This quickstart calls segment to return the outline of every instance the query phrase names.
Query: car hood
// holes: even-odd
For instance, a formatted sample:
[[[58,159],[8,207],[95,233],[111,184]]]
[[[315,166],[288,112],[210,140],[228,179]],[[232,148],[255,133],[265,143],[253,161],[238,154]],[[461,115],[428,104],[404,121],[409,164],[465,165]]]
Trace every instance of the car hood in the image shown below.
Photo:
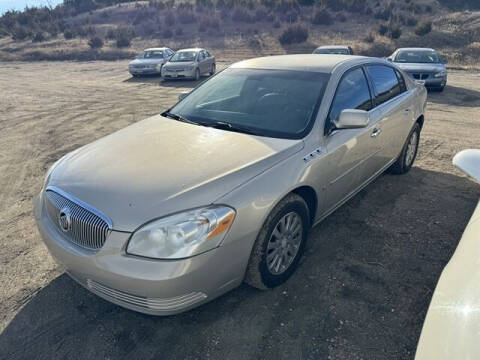
[[[209,204],[260,173],[297,152],[303,148],[303,141],[270,138],[255,136],[189,124],[169,119],[158,115],[137,123],[85,146],[65,156],[52,171],[48,182],[48,186],[55,186],[81,200],[102,212],[112,220],[114,229],[121,231],[133,231],[141,225],[155,218],[180,211]]]
[[[446,69],[445,65],[443,64],[432,64],[412,63],[395,63],[399,68],[405,71],[409,72],[413,72],[417,71],[422,72],[422,71],[433,72],[438,72]]]
[[[144,65],[161,63],[164,60],[162,59],[135,59],[128,64],[131,65]]]

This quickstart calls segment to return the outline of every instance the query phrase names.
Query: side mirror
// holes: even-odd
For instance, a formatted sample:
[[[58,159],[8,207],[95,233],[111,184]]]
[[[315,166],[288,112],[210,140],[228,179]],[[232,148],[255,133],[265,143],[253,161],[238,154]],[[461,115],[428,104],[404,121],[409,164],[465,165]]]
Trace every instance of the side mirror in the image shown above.
[[[181,92],[178,96],[178,101],[184,100],[183,99],[187,96],[188,96],[190,92],[188,91],[185,91]]]
[[[460,152],[455,155],[452,162],[455,167],[466,174],[471,177],[476,181],[480,183],[480,149],[468,149]]]
[[[393,62],[393,59],[389,57],[390,58],[385,59],[388,60],[386,61]]]
[[[367,126],[369,122],[369,115],[367,111],[362,110],[346,109],[341,112],[339,118],[334,122],[337,129],[346,129],[363,128]]]

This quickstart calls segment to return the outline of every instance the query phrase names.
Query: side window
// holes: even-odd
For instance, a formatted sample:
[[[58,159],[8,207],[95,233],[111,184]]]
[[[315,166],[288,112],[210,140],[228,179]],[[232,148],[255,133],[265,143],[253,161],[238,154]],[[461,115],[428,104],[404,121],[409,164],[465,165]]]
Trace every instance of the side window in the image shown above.
[[[202,50],[199,54],[199,60],[201,61],[205,59],[205,55],[203,51]]]
[[[346,109],[356,109],[368,111],[372,109],[372,101],[370,91],[366,77],[362,68],[357,68],[350,71],[343,76],[337,88],[334,99],[332,103],[326,126],[326,132],[327,132],[334,128],[334,121],[337,120],[341,112]]]
[[[397,70],[395,70],[399,83],[401,93],[406,92],[407,90],[407,88],[405,80],[402,74]]]
[[[374,85],[375,89],[375,107],[395,97],[401,93],[401,88],[396,74],[394,69],[390,67],[381,65],[371,65],[367,66],[367,70]]]
[[[208,58],[211,57],[211,54],[207,51],[206,50],[206,55]]]

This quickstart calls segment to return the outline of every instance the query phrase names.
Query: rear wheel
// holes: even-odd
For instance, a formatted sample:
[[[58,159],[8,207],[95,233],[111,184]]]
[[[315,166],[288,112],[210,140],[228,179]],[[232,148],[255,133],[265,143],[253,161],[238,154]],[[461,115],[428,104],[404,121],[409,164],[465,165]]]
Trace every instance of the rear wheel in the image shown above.
[[[310,224],[308,207],[303,198],[295,194],[290,194],[281,201],[272,211],[265,222],[255,242],[250,258],[245,278],[245,282],[254,287],[261,289],[273,288],[287,281],[297,268],[304,249]]]
[[[216,65],[214,64],[212,64],[212,67],[210,73],[211,76],[215,74],[216,70]]]
[[[417,155],[419,142],[420,138],[420,126],[417,122],[410,133],[406,143],[399,157],[396,161],[388,170],[389,173],[396,174],[404,174],[408,172],[412,167]]]

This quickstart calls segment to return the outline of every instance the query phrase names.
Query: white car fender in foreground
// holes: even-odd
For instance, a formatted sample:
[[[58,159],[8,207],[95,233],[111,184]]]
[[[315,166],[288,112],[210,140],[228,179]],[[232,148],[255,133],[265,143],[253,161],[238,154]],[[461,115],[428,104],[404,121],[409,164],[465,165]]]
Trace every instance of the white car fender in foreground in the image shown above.
[[[422,331],[416,354],[415,360],[451,360],[455,359],[471,360],[480,358],[480,203],[479,203],[463,234],[455,253],[443,271],[432,298]],[[480,149],[469,149],[458,153],[453,160],[453,164],[459,169],[480,183]]]

